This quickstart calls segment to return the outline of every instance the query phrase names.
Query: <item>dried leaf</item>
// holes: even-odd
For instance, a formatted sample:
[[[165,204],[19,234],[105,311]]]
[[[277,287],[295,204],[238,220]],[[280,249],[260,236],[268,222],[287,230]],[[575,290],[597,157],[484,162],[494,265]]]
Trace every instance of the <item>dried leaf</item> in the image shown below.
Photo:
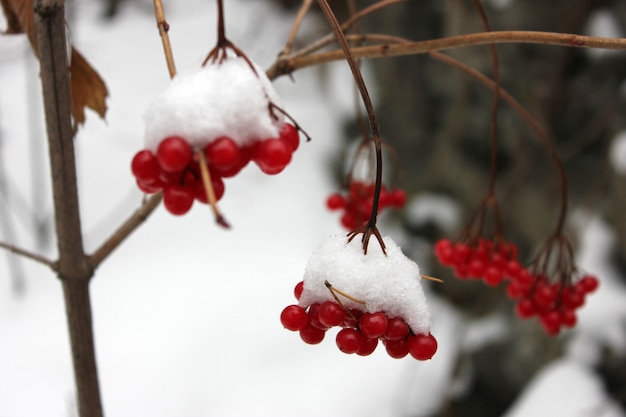
[[[70,69],[72,96],[72,108],[74,119],[75,128],[84,123],[85,119],[85,106],[96,112],[100,117],[104,119],[107,111],[106,99],[108,96],[108,91],[106,85],[99,75],[81,54],[74,48],[72,48],[71,63]]]
[[[4,32],[7,34],[15,34],[24,33],[27,35],[36,56],[38,53],[33,8],[32,0],[0,0],[0,5],[2,8],[8,24],[7,30]]]
[[[76,49],[72,48],[71,54],[70,69],[72,96],[72,109],[75,129],[85,122],[85,107],[92,109],[103,119],[107,110],[106,101],[108,90],[102,78]],[[6,17],[8,27],[5,33],[10,34],[16,34],[23,33],[27,35],[34,53],[38,55],[37,39],[32,0],[0,0],[0,5]]]

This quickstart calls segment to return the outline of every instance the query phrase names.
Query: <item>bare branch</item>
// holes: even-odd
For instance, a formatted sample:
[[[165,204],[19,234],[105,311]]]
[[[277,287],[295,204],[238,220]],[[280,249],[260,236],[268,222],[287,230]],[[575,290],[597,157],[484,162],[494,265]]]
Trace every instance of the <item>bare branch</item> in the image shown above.
[[[376,58],[413,55],[462,47],[499,43],[524,43],[570,47],[626,50],[626,38],[607,38],[548,32],[522,31],[494,31],[482,33],[468,34],[431,40],[420,41],[391,45],[372,45],[353,48],[351,51],[355,59]],[[268,78],[274,79],[282,75],[288,74],[298,69],[330,62],[338,61],[344,58],[342,50],[334,50],[311,55],[294,57],[281,57],[267,70]],[[349,40],[357,41],[357,37],[347,36]]]
[[[4,242],[0,242],[0,248],[5,249],[15,254],[37,262],[50,267],[53,271],[57,271],[57,264],[56,262],[37,254],[29,251],[10,244]]]

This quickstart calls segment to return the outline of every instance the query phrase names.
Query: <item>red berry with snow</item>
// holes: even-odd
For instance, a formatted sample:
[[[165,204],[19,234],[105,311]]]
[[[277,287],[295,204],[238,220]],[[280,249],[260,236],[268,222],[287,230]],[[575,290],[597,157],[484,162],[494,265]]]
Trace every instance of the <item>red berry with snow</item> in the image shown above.
[[[418,360],[427,360],[432,358],[436,352],[438,347],[437,340],[430,334],[418,334],[409,336],[407,340],[408,350],[411,356]]]
[[[274,175],[282,172],[291,160],[293,150],[290,143],[280,138],[274,138],[270,139],[267,139],[258,143],[253,150],[252,159],[259,167],[263,172],[269,175]]]
[[[172,136],[163,140],[158,146],[156,156],[160,167],[164,170],[171,173],[177,173],[182,171],[192,160],[192,150],[188,142],[183,138],[176,136]]]
[[[388,321],[386,315],[380,311],[375,313],[364,313],[361,317],[359,321],[359,327],[365,336],[371,338],[375,338],[382,337],[387,330],[388,325]]]
[[[332,327],[340,325],[344,320],[346,316],[346,311],[335,302],[331,301],[325,301],[319,306],[318,315],[319,320],[324,326],[328,327]]]

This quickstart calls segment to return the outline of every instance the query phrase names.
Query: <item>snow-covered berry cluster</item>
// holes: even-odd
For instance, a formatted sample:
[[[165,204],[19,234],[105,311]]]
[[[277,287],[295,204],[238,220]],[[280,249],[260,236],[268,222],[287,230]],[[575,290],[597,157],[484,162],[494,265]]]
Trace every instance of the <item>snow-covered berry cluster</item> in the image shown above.
[[[346,194],[334,193],[329,196],[326,201],[327,208],[334,211],[339,209],[343,212],[340,219],[341,223],[346,229],[351,230],[366,223],[370,216],[372,208],[375,189],[375,184],[371,182],[357,181],[355,180],[351,182]],[[378,209],[379,213],[389,207],[396,209],[402,208],[406,203],[407,198],[404,190],[400,189],[389,189],[383,184],[381,188]]]
[[[341,327],[336,336],[336,343],[341,352],[365,356],[371,354],[376,348],[380,339],[390,357],[401,358],[409,355],[419,360],[429,360],[437,351],[437,340],[430,334],[431,312],[420,283],[421,277],[418,266],[404,255],[398,246],[388,237],[383,239],[386,247],[386,256],[380,248],[371,248],[365,256],[360,241],[347,242],[345,235],[336,235],[324,242],[311,257],[306,268],[303,281],[296,285],[294,293],[298,303],[287,306],[281,313],[281,321],[284,327],[293,331],[298,331],[303,341],[309,344],[318,344],[324,339],[327,331],[333,327]]]
[[[192,206],[194,200],[205,202],[212,198],[216,201],[225,193],[222,179],[235,176],[252,160],[267,175],[279,174],[290,163],[293,153],[299,146],[299,130],[292,124],[286,122],[284,112],[278,107],[279,97],[262,69],[243,57],[231,56],[222,61],[207,64],[197,69],[177,75],[166,89],[155,99],[146,112],[145,148],[136,154],[131,164],[131,169],[142,192],[153,193],[163,190],[164,206],[173,214],[180,215],[186,213]]]

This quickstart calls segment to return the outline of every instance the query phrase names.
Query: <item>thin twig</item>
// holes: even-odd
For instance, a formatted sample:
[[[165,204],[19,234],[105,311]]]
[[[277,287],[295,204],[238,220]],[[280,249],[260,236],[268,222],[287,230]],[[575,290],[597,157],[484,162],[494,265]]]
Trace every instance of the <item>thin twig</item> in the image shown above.
[[[93,269],[97,268],[102,262],[106,258],[131,234],[141,225],[158,206],[162,199],[162,194],[158,193],[149,198],[116,230],[112,234],[104,243],[89,256],[89,262]]]
[[[483,33],[467,34],[438,39],[403,43],[394,45],[372,45],[352,48],[351,52],[355,59],[366,59],[412,55],[435,51],[497,43],[526,43],[570,47],[626,50],[626,38],[612,38],[585,36],[572,34],[532,31],[494,31]],[[281,75],[288,74],[298,69],[330,62],[338,61],[344,58],[343,50],[335,50],[304,56],[279,58],[267,71],[269,79],[274,79]]]
[[[162,0],[153,0],[155,15],[157,21],[157,25],[162,42],[163,47],[168,69],[170,78],[173,78],[176,74],[176,69],[175,65],[171,46],[168,33],[169,29],[169,25],[166,20],[162,2]]]
[[[282,56],[290,54],[294,46],[296,37],[301,25],[304,18],[308,12],[314,0],[304,0],[295,18],[293,23],[284,48],[279,54],[279,56]]]
[[[366,302],[356,298],[338,289],[330,284],[329,281],[325,280],[325,285],[331,292],[333,296],[338,302],[343,308],[343,306],[336,296],[335,293],[336,293],[354,302],[364,305],[366,304]]]
[[[24,257],[50,267],[53,271],[57,272],[57,263],[47,258],[27,250],[18,247],[4,242],[0,242],[0,248],[5,249],[20,256]]]

